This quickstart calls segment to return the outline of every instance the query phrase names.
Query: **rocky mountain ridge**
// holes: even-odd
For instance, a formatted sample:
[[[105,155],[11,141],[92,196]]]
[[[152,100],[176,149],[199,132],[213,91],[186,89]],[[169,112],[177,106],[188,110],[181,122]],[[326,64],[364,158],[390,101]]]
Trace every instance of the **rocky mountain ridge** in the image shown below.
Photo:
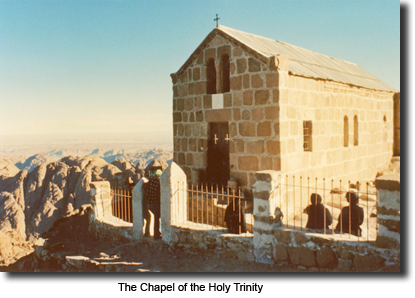
[[[156,149],[146,152],[141,152],[134,155],[121,154],[117,151],[109,152],[96,151],[96,155],[90,155],[83,157],[66,156],[56,161],[49,161],[46,154],[29,157],[26,161],[15,164],[9,159],[0,157],[0,263],[7,263],[17,255],[24,253],[37,238],[52,228],[54,222],[84,205],[90,203],[89,184],[95,181],[111,180],[116,173],[127,172],[131,176],[135,176],[135,183],[143,171],[143,166],[155,158],[167,163],[171,161],[172,154],[162,149]],[[133,157],[136,159],[124,159]],[[103,157],[97,156],[107,154]]]

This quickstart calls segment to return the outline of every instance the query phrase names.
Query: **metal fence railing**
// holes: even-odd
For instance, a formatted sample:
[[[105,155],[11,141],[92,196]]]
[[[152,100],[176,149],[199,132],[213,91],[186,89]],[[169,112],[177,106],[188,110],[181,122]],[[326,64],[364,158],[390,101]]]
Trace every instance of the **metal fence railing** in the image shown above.
[[[233,189],[217,185],[211,185],[203,184],[197,185],[189,184],[186,190],[184,184],[177,186],[176,200],[181,201],[185,204],[186,211],[182,213],[185,218],[186,224],[196,226],[203,229],[221,231],[225,233],[241,234],[246,237],[252,237],[253,221],[253,201],[244,197],[243,192],[239,189]],[[178,203],[175,208],[180,208]],[[175,212],[176,215],[181,212]]]
[[[113,187],[111,190],[111,195],[112,199],[111,204],[112,214],[116,219],[127,222],[132,223],[133,221],[132,216],[133,212],[132,201],[132,188],[122,188]]]
[[[358,182],[354,183],[350,181],[345,182],[341,180],[312,179],[285,175],[286,176],[279,176],[279,187],[273,191],[279,192],[273,196],[278,201],[274,203],[281,208],[283,215],[282,223],[286,226],[295,229],[308,230],[317,233],[345,236],[349,238],[356,237],[358,241],[372,241],[376,240],[377,230],[377,195],[375,187],[371,186],[369,182],[362,184]]]

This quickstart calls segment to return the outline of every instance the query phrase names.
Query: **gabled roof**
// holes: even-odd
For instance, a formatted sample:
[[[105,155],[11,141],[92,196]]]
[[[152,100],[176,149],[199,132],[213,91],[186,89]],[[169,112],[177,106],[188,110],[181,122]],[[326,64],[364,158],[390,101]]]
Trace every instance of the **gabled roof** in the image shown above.
[[[294,75],[329,80],[377,90],[393,92],[398,92],[398,91],[375,77],[354,63],[319,54],[303,48],[282,42],[219,25],[211,32],[193,53],[176,74],[179,75],[194,61],[207,45],[216,35],[220,35],[246,51],[261,61],[265,63],[273,56],[282,54],[289,57],[289,73]]]

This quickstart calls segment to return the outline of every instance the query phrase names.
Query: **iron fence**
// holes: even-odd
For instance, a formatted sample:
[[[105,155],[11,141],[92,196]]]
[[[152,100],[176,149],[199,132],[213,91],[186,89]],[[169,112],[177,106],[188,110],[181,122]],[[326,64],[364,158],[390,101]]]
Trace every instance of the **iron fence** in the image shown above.
[[[253,203],[252,199],[245,198],[244,195],[240,189],[233,189],[218,185],[206,184],[194,185],[189,183],[186,189],[185,184],[179,184],[175,195],[173,196],[176,201],[182,201],[183,207],[179,203],[175,205],[178,210],[173,213],[185,218],[180,219],[188,225],[192,225],[199,228],[209,230],[214,230],[236,234],[240,234],[246,237],[252,237],[253,219],[252,211],[253,207]],[[181,213],[179,210],[185,210]]]
[[[111,196],[112,198],[111,203],[112,215],[117,219],[121,221],[132,223],[133,222],[132,213],[133,215],[132,198],[132,187],[127,188],[123,188],[111,187]]]
[[[317,233],[345,236],[349,238],[356,237],[358,241],[372,241],[376,240],[377,230],[377,196],[375,187],[371,186],[369,182],[362,184],[358,182],[354,183],[350,181],[345,182],[341,180],[336,181],[323,179],[314,179],[299,177],[284,175],[286,176],[279,176],[279,187],[273,190],[276,200],[275,204],[280,207],[283,214],[282,222],[285,226],[296,229],[307,230]],[[317,203],[321,200],[320,204]]]

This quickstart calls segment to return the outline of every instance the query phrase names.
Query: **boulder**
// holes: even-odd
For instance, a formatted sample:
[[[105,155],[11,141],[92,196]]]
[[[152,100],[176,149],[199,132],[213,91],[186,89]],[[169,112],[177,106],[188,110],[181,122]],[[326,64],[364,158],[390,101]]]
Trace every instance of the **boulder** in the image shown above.
[[[335,254],[331,248],[326,246],[323,246],[319,251],[318,249],[316,256],[316,260],[320,268],[333,268],[337,267],[338,263],[338,260]]]
[[[293,264],[296,265],[300,265],[308,267],[314,267],[317,265],[316,260],[315,253],[316,252],[311,250],[306,247],[287,247],[289,254],[290,259]]]

